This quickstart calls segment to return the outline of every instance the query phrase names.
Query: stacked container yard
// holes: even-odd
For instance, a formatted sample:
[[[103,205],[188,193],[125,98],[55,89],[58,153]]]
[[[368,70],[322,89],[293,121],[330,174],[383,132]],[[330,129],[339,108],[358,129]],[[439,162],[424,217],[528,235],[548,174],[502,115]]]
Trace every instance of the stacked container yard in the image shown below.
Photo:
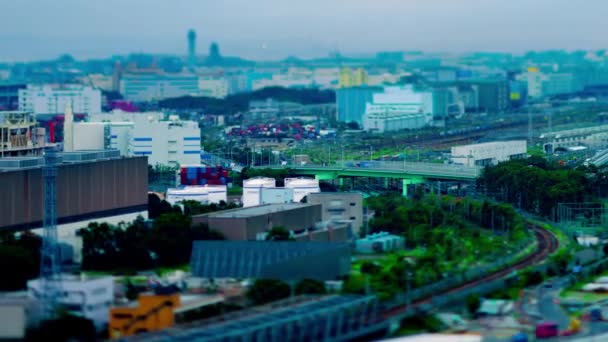
[[[202,165],[188,165],[180,167],[179,176],[179,184],[183,186],[192,185],[226,185],[231,182],[231,178],[228,177],[228,170],[220,166],[210,167]]]

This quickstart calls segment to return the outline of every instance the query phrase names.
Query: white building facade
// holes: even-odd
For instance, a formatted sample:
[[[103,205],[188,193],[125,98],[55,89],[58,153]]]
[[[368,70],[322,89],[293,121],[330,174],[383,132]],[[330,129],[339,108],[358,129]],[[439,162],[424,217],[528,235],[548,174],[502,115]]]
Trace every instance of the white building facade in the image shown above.
[[[373,131],[381,133],[387,131],[395,131],[405,129],[416,129],[424,127],[430,124],[433,118],[433,94],[430,92],[420,92],[414,91],[412,87],[386,87],[383,93],[378,93],[374,94],[372,103],[367,103],[365,113],[363,117],[363,128],[369,131]]]
[[[199,89],[198,76],[186,74],[177,74],[173,75],[165,74],[128,74],[123,76],[120,82],[120,91],[126,100],[137,102],[159,100],[170,98],[192,95],[198,95]]]
[[[158,119],[163,117],[162,113],[129,113],[124,116],[120,115],[102,114],[90,116],[92,119],[104,121],[73,123],[73,142],[74,150],[93,150],[112,149],[119,150],[121,156],[147,156],[149,165],[172,166],[178,166],[184,164],[199,164],[201,151],[200,130],[198,122],[192,121],[182,121],[175,117],[171,117],[167,120]]]
[[[524,158],[527,154],[527,142],[524,140],[514,140],[512,141],[505,141],[466,145],[460,146],[453,146],[451,149],[451,159],[453,163],[469,166],[479,166],[494,165],[500,162],[513,159]]]
[[[174,118],[172,120],[164,121],[140,121],[135,124],[130,141],[129,154],[137,156],[148,156],[148,165],[178,166],[184,164],[196,164],[200,163],[201,146],[200,130],[198,122],[190,121],[181,121]]]
[[[181,188],[171,188],[167,189],[167,193],[166,200],[172,205],[189,200],[196,201],[202,204],[209,204],[213,203],[218,204],[222,201],[227,202],[227,185],[206,185],[201,186],[188,186]]]
[[[227,79],[221,78],[202,77],[198,79],[199,95],[201,96],[217,98],[225,98],[229,93],[229,83]]]
[[[58,296],[57,301],[63,305],[69,312],[92,320],[98,330],[103,329],[109,320],[109,311],[114,299],[114,285],[112,276],[90,278],[67,275],[61,275],[61,292]],[[39,278],[27,282],[28,294],[31,298],[37,299],[41,299],[42,283]]]
[[[101,112],[101,94],[100,90],[89,87],[78,85],[63,85],[59,86],[53,85],[28,85],[26,89],[22,89],[18,90],[19,104],[19,110],[36,114],[58,114],[63,113],[67,105],[71,105],[73,113],[82,114],[97,113]]]

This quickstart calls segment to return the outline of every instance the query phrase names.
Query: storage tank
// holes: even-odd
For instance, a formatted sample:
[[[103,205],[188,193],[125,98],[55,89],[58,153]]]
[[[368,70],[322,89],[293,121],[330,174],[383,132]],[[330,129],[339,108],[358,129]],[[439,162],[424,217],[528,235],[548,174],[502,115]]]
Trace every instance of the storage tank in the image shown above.
[[[271,178],[259,177],[248,179],[243,181],[243,198],[242,196],[243,207],[247,207],[260,205],[261,201],[260,197],[261,195],[260,188],[276,188],[276,183],[275,179]]]
[[[294,190],[290,188],[260,188],[260,204],[277,204],[292,203],[294,196]]]
[[[179,202],[187,200],[191,200],[206,204],[208,203],[209,196],[207,188],[203,186],[190,186],[192,187],[178,188],[170,188],[167,190],[166,201],[173,205],[177,204]]]
[[[309,178],[286,178],[284,181],[285,187],[293,189],[294,193],[293,202],[299,202],[306,196],[310,193],[320,193],[319,181],[315,179]]]

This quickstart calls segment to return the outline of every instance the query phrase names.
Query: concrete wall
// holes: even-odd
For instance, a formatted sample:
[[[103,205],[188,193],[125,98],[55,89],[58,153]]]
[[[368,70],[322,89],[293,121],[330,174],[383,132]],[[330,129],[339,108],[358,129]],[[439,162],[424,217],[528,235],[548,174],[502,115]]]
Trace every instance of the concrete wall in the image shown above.
[[[308,203],[322,205],[322,221],[343,220],[349,220],[353,221],[353,234],[358,235],[359,231],[363,224],[363,199],[361,193],[355,193],[338,192],[334,193],[313,193],[308,195]]]
[[[58,168],[57,185],[57,203],[58,223],[64,223],[80,221],[93,218],[145,210],[147,206],[147,192],[148,182],[146,157],[133,157],[74,164],[63,164]],[[41,227],[43,216],[43,181],[41,168],[0,172],[0,186],[3,198],[0,202],[0,228],[22,230]]]

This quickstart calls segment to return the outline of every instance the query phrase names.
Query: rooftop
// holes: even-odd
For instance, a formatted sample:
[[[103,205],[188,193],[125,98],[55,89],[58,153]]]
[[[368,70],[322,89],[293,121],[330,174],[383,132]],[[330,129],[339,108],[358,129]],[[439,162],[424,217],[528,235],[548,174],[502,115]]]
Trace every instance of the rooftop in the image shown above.
[[[294,203],[287,203],[283,204],[269,204],[245,208],[241,208],[202,215],[215,218],[243,218],[263,215],[285,211],[314,206],[318,204]]]

